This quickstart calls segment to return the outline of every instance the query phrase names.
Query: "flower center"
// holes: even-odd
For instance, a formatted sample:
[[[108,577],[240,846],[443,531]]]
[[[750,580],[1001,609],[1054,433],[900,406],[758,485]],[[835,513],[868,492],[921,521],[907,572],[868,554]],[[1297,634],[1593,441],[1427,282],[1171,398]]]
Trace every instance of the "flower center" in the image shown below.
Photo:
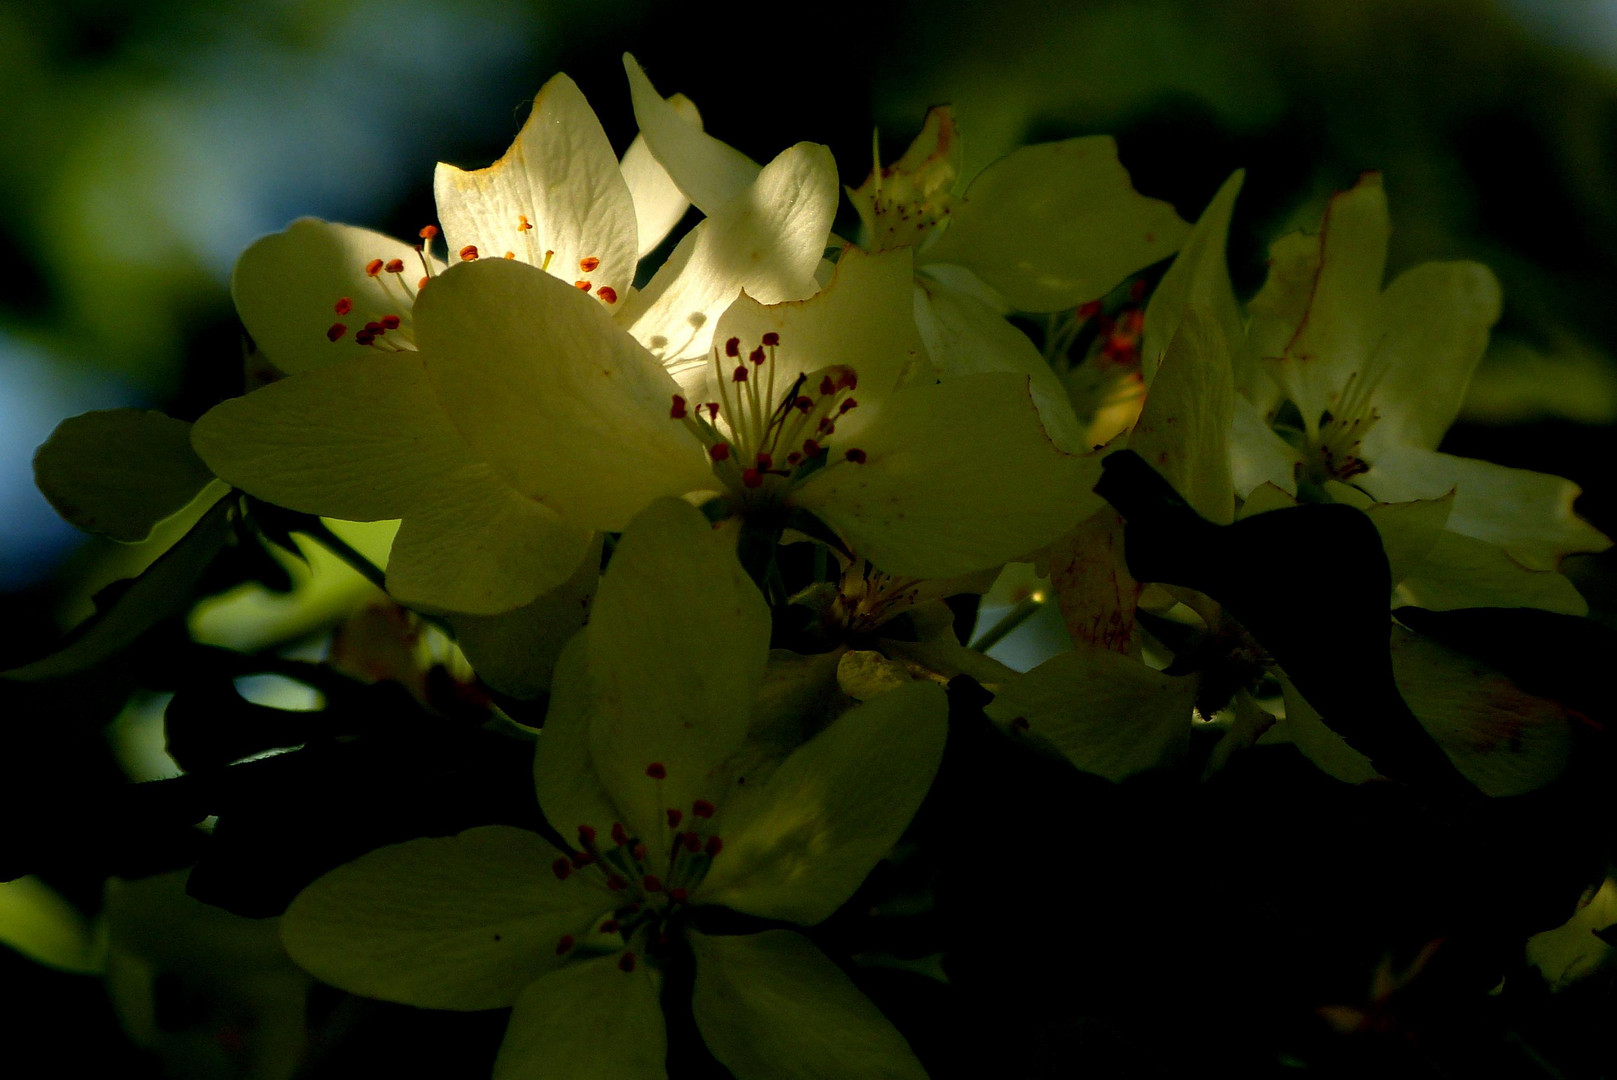
[[[850,567],[841,578],[830,615],[850,635],[868,634],[893,617],[916,603],[922,583],[920,579],[894,577],[877,570],[866,561]]]
[[[1325,411],[1319,419],[1318,432],[1313,441],[1314,455],[1311,465],[1312,479],[1318,482],[1334,479],[1345,482],[1369,470],[1370,465],[1359,456],[1363,440],[1381,417],[1370,401],[1374,384],[1355,371],[1348,379],[1334,409]]]
[[[767,331],[753,349],[744,352],[741,340],[735,337],[711,348],[710,365],[718,400],[692,406],[682,394],[673,394],[669,417],[684,424],[706,448],[716,474],[739,496],[777,500],[796,480],[834,461],[830,443],[838,420],[859,405],[853,395],[858,383],[857,372],[845,365],[833,365],[808,374],[800,370],[789,375],[777,359],[781,335]],[[856,446],[843,449],[834,460],[864,463],[867,455]]]
[[[654,837],[634,836],[622,822],[614,822],[604,837],[594,825],[581,824],[576,828],[577,846],[551,864],[557,879],[580,881],[605,890],[612,899],[613,907],[592,927],[584,942],[565,934],[557,943],[558,955],[580,948],[598,953],[621,950],[620,967],[629,972],[635,967],[636,949],[656,955],[667,942],[667,923],[687,904],[725,844],[716,831],[717,804],[698,797],[687,810],[671,806],[663,812],[667,827]],[[644,772],[660,788],[668,772],[663,764],[653,761]]]

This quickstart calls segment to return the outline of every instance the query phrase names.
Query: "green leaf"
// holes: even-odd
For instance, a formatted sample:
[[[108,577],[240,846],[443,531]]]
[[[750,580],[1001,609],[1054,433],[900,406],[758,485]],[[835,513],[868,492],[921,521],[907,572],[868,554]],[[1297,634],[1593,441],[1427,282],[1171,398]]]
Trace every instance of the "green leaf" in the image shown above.
[[[721,803],[716,823],[725,845],[697,894],[702,903],[722,904],[756,915],[810,924],[823,920],[847,899],[903,833],[929,787],[941,760],[946,730],[947,700],[941,688],[925,682],[899,686],[849,711],[789,756],[763,784],[736,786]]]
[[[649,964],[641,963],[627,973],[620,968],[617,954],[569,964],[534,981],[517,997],[494,1068],[493,1080],[662,1080],[666,1075],[667,1036],[659,999],[661,978]]]
[[[697,1024],[713,1055],[740,1080],[843,1080],[853,1077],[893,1080],[925,1080],[926,1074],[902,1036],[841,970],[804,938],[790,931],[774,930],[759,934],[722,937],[688,934],[698,964],[692,1004]]]
[[[61,422],[33,459],[36,481],[49,502],[66,519],[79,527],[129,544],[149,538],[155,525],[186,507],[215,477],[190,446],[190,425],[157,412],[118,409],[87,413]]]
[[[474,1010],[510,1006],[529,982],[564,962],[556,948],[563,935],[582,936],[594,918],[612,906],[609,897],[582,878],[562,882],[550,867],[560,853],[536,834],[502,825],[470,829],[454,837],[415,840],[375,850],[322,876],[296,896],[281,922],[282,941],[294,961],[319,979],[354,993],[429,1008]]]

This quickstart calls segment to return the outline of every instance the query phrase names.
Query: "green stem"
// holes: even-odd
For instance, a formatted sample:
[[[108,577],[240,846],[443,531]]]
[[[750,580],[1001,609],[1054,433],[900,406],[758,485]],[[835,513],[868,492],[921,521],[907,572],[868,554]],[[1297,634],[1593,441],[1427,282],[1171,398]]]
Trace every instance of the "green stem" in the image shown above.
[[[297,529],[324,547],[380,590],[387,593],[385,572],[374,563],[336,534],[318,516],[297,525]],[[451,641],[455,640],[454,631],[447,621],[440,616],[434,615],[411,609],[418,616],[445,634]]]
[[[985,653],[1019,627],[1043,607],[1042,601],[1029,598],[1022,601],[990,628],[978,637],[969,647],[974,651]]]

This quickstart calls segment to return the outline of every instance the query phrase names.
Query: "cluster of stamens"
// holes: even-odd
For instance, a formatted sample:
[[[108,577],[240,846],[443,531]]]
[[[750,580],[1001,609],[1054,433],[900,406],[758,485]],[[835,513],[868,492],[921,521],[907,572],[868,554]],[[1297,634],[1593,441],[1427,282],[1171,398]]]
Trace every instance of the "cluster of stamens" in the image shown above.
[[[586,880],[605,889],[614,899],[614,907],[592,930],[592,935],[614,935],[617,941],[603,946],[580,941],[566,933],[556,943],[558,956],[579,948],[622,949],[618,966],[626,972],[635,969],[636,953],[626,947],[640,938],[644,949],[657,950],[667,943],[667,921],[689,901],[690,894],[700,883],[725,845],[714,829],[715,803],[698,797],[688,809],[669,807],[664,811],[667,833],[646,839],[632,834],[622,822],[613,823],[604,839],[595,827],[581,823],[576,832],[576,848],[553,862],[551,869],[559,880]],[[663,764],[654,761],[644,771],[660,787],[668,772]]]
[[[1324,471],[1321,479],[1349,480],[1368,471],[1371,466],[1359,456],[1362,441],[1381,417],[1370,402],[1374,381],[1361,378],[1357,370],[1348,379],[1336,403],[1336,412],[1327,411],[1320,416],[1316,447],[1319,467]]]
[[[337,299],[332,308],[340,320],[331,324],[325,335],[333,344],[349,336],[350,325],[341,318],[366,320],[350,339],[356,344],[397,352],[415,348],[410,315],[417,297],[436,275],[426,249],[439,234],[437,226],[427,225],[418,230],[419,242],[413,246],[423,272],[413,286],[407,278],[405,261],[401,258],[368,260],[363,269],[366,277],[378,285],[372,296],[358,298],[346,296]],[[575,287],[586,293],[591,293],[608,306],[618,303],[618,293],[609,285],[594,286],[587,276],[599,268],[601,260],[595,256],[587,256],[579,260],[580,278],[574,282]],[[548,273],[555,254],[551,248],[538,252],[530,240],[530,248],[536,257],[530,261]],[[482,257],[478,247],[468,243],[456,253],[461,262],[472,262]],[[518,215],[516,231],[525,238],[535,229],[526,215]],[[503,252],[504,259],[517,259],[515,251]]]
[[[857,372],[842,364],[810,374],[798,371],[788,384],[775,360],[780,334],[767,331],[755,348],[744,353],[739,337],[711,347],[710,365],[719,400],[692,405],[683,394],[673,394],[669,417],[684,423],[705,446],[717,472],[733,490],[751,491],[767,487],[768,493],[777,494],[802,471],[829,463],[829,444],[838,420],[859,405],[852,395],[858,384]],[[864,464],[866,453],[857,447],[844,449],[839,460]]]
[[[862,562],[845,570],[838,586],[837,595],[828,616],[850,635],[869,633],[895,615],[915,604],[922,583],[920,579],[895,577],[877,570],[868,562]]]

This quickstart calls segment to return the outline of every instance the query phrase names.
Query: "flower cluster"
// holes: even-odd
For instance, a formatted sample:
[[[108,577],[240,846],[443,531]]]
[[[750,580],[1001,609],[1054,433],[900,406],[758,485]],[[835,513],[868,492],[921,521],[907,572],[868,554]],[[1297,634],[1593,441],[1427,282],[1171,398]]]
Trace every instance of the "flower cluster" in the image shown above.
[[[1267,283],[1243,308],[1230,281],[1224,245],[1241,178],[1226,183],[1196,225],[1134,189],[1107,137],[1075,138],[1018,149],[965,182],[960,132],[948,108],[933,109],[910,149],[846,191],[860,223],[855,244],[833,235],[840,176],[827,148],[798,143],[761,166],[705,131],[692,103],[663,95],[625,58],[639,134],[621,159],[573,81],[551,78],[507,154],[485,169],[437,168],[437,218],[410,241],[307,218],[256,242],[239,258],[232,285],[260,384],[187,425],[150,414],[102,414],[66,424],[40,454],[40,483],[71,519],[131,541],[198,495],[215,509],[153,569],[170,590],[198,590],[203,564],[235,535],[301,532],[364,564],[327,522],[397,522],[381,583],[395,619],[349,624],[330,665],[404,683],[425,712],[461,715],[533,746],[533,820],[403,838],[308,876],[278,924],[287,955],[314,977],[356,994],[433,1009],[512,1009],[495,1076],[666,1076],[673,1025],[693,1022],[708,1052],[737,1077],[924,1077],[907,1037],[861,989],[860,966],[816,930],[871,887],[933,797],[953,714],[970,701],[1014,753],[1056,759],[1111,780],[1192,761],[1205,774],[1259,742],[1291,742],[1334,777],[1388,777],[1454,799],[1537,790],[1566,769],[1575,715],[1424,630],[1419,614],[1480,607],[1586,612],[1560,561],[1609,542],[1573,513],[1570,482],[1440,452],[1502,304],[1493,275],[1475,262],[1425,263],[1384,284],[1389,213],[1376,175],[1332,199],[1318,228],[1275,243]],[[958,609],[1021,581],[1012,621],[1054,598],[1071,642],[1039,667],[1020,672],[984,655],[998,633],[956,633]],[[450,684],[428,678],[422,633],[463,666]],[[97,483],[112,456],[139,448],[145,474]],[[694,206],[701,216],[657,266],[647,263]],[[117,637],[86,635],[103,656],[157,621]],[[1101,405],[1091,391],[1109,379],[1132,390]]]

